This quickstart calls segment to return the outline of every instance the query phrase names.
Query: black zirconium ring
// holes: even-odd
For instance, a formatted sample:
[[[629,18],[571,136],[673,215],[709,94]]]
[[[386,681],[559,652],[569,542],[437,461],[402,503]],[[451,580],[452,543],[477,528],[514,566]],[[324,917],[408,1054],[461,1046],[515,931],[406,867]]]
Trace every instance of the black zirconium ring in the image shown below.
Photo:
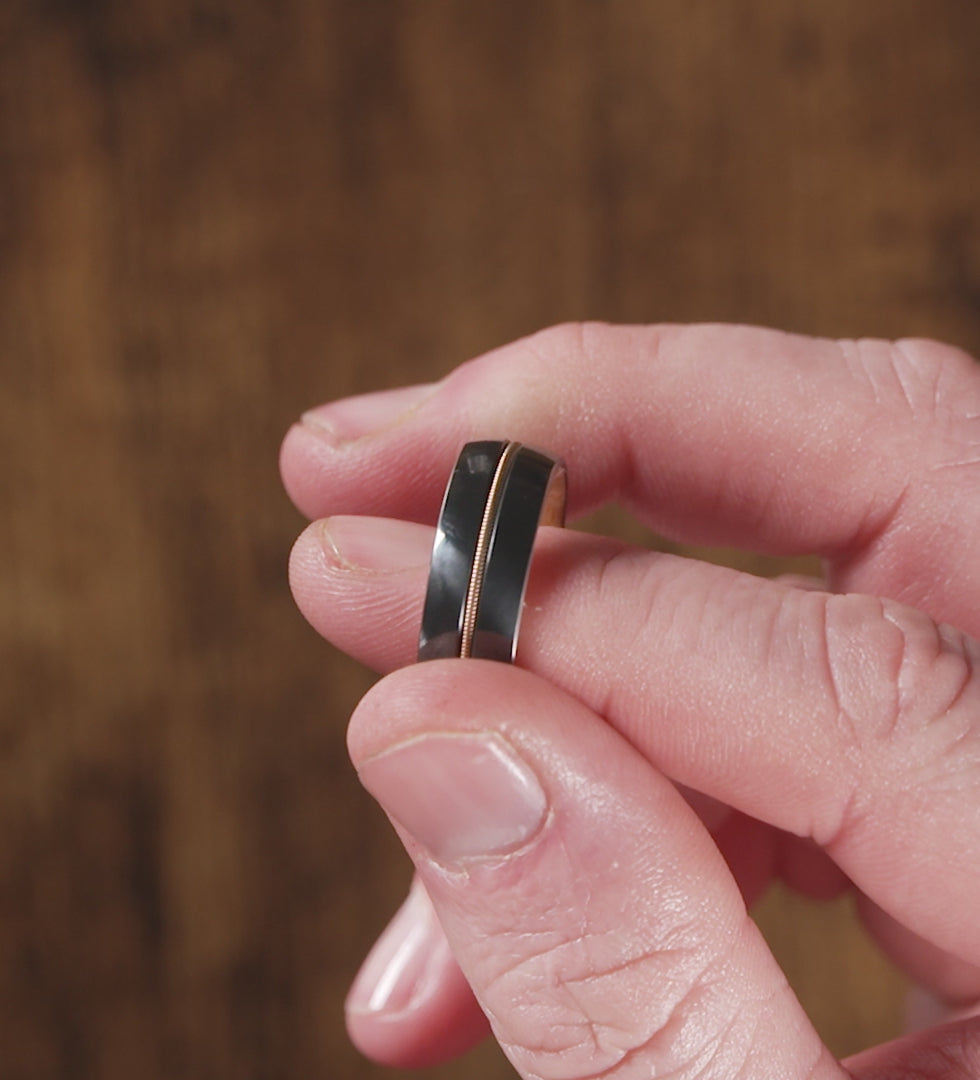
[[[567,479],[562,462],[514,441],[477,441],[464,445],[448,483],[435,536],[419,641],[418,660],[460,657],[513,661],[534,542],[539,525],[563,525]]]

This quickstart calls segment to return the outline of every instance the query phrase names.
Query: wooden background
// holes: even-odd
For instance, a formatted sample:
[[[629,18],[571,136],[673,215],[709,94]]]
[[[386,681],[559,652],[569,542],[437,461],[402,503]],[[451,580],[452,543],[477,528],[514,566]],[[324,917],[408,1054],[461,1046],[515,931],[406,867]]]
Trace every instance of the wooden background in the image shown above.
[[[301,523],[277,485],[277,443],[294,416],[318,400],[442,374],[465,357],[561,319],[742,320],[825,334],[932,335],[980,350],[980,6],[973,0],[795,0],[109,0],[0,0],[0,1075],[5,1080],[216,1080],[385,1076],[346,1045],[340,1002],[360,957],[404,890],[407,865],[345,762],[343,724],[371,677],[320,642],[293,610],[285,579],[286,552]],[[897,1025],[902,987],[856,936],[845,909],[818,910],[776,895],[762,919],[819,1025],[840,1052],[888,1035]],[[433,1077],[510,1076],[491,1047]]]

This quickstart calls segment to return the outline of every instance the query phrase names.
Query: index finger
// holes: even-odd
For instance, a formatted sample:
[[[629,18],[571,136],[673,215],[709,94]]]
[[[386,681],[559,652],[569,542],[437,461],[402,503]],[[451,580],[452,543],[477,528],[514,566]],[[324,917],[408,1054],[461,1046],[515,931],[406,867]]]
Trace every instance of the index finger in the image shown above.
[[[740,326],[614,327],[591,324],[550,329],[465,364],[436,386],[350,399],[314,410],[288,433],[282,452],[283,477],[297,505],[309,515],[370,514],[434,523],[446,477],[463,441],[505,437],[540,446],[566,459],[570,478],[570,513],[576,515],[615,498],[662,534],[685,542],[738,546],[772,554],[818,553],[829,560],[838,585],[901,599],[977,634],[980,581],[971,549],[980,519],[980,376],[967,356],[954,348],[927,342],[835,342]]]

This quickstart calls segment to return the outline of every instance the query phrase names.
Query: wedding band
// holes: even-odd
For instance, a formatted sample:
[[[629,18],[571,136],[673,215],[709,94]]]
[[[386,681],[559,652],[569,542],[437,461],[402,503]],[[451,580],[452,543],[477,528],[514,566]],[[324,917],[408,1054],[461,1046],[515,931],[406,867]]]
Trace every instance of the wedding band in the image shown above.
[[[514,659],[525,591],[538,525],[564,525],[566,470],[559,460],[514,441],[479,441],[465,444],[449,479],[437,527],[419,637],[418,660],[466,656],[510,662]]]

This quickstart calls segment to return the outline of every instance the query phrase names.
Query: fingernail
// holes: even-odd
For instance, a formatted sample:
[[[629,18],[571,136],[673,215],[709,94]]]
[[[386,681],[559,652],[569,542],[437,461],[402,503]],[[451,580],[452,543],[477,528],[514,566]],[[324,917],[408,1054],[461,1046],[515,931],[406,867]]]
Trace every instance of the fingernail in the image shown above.
[[[348,1011],[397,1014],[407,1011],[424,996],[441,964],[441,952],[447,947],[427,893],[416,880],[406,900],[373,947],[353,983],[346,1003]]]
[[[436,384],[422,384],[349,397],[310,410],[301,417],[302,423],[336,444],[349,442],[393,425],[410,415],[423,402],[435,392]]]
[[[414,523],[388,519],[366,517],[336,516],[319,523],[321,544],[328,559],[335,565],[344,570],[382,572],[427,566],[431,555],[432,531]]]
[[[443,864],[474,858],[505,854],[527,843],[540,830],[547,812],[547,800],[538,778],[505,740],[494,733],[432,733],[404,742],[363,763],[359,770],[362,783],[393,819]]]

